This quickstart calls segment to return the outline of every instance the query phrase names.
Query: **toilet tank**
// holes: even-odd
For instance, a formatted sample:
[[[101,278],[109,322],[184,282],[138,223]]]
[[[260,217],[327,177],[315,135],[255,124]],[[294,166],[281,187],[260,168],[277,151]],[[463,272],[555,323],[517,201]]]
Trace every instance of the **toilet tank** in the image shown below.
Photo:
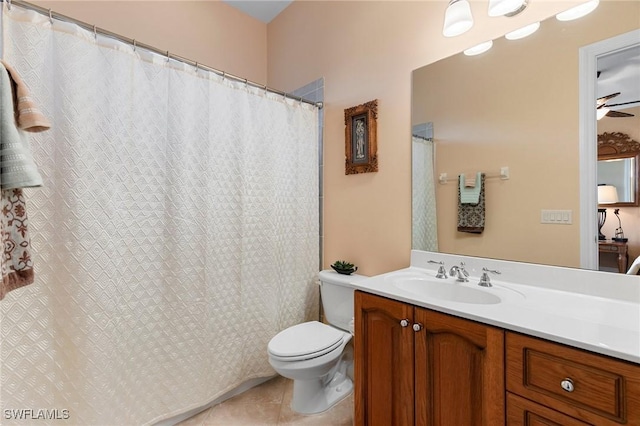
[[[328,323],[345,331],[350,331],[349,326],[354,314],[354,288],[350,284],[367,278],[367,277],[355,274],[349,275],[342,275],[330,270],[322,270],[319,274],[321,297],[324,315]]]

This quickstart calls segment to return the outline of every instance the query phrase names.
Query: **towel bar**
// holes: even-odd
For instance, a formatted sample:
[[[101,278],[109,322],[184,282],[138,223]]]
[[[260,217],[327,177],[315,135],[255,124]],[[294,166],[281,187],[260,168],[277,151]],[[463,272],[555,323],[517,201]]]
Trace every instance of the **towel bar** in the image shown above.
[[[504,166],[500,168],[500,173],[493,175],[489,174],[485,174],[485,178],[494,178],[498,177],[502,180],[508,180],[510,177],[509,168],[508,166]],[[447,173],[440,173],[438,180],[439,184],[445,184],[449,181]],[[471,179],[467,179],[470,183],[475,181],[475,177]]]

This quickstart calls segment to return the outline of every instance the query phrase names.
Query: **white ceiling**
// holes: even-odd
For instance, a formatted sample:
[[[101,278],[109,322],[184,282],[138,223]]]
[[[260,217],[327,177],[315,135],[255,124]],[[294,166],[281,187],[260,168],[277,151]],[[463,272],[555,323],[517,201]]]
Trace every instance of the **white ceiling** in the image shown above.
[[[268,23],[287,7],[293,0],[222,0],[226,3],[255,18],[263,22]]]
[[[609,108],[613,110],[617,110],[640,106],[640,44],[599,58],[597,64],[597,69],[600,73],[597,82],[597,98],[620,92],[620,94],[607,102],[607,105],[633,102],[635,103]]]

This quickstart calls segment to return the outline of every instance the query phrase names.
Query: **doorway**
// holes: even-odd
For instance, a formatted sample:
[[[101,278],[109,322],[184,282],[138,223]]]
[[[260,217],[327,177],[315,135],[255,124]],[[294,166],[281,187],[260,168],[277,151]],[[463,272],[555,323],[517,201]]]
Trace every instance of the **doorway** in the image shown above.
[[[598,241],[597,192],[597,127],[596,112],[598,59],[627,48],[640,46],[640,30],[635,30],[630,32],[583,47],[579,52],[579,117],[580,129],[579,133],[580,143],[580,236],[580,266],[584,269],[598,270]]]

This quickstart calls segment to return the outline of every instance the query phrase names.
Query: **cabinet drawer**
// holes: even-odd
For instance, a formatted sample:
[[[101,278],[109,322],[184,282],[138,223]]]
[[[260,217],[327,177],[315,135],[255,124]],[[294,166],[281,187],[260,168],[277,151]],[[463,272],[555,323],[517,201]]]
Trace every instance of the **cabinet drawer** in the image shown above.
[[[510,393],[507,393],[507,426],[589,426],[589,424],[583,422],[565,415],[556,411]]]
[[[619,424],[640,425],[640,366],[558,344],[513,333],[507,333],[507,389],[512,392],[541,403],[576,418],[595,424]]]

